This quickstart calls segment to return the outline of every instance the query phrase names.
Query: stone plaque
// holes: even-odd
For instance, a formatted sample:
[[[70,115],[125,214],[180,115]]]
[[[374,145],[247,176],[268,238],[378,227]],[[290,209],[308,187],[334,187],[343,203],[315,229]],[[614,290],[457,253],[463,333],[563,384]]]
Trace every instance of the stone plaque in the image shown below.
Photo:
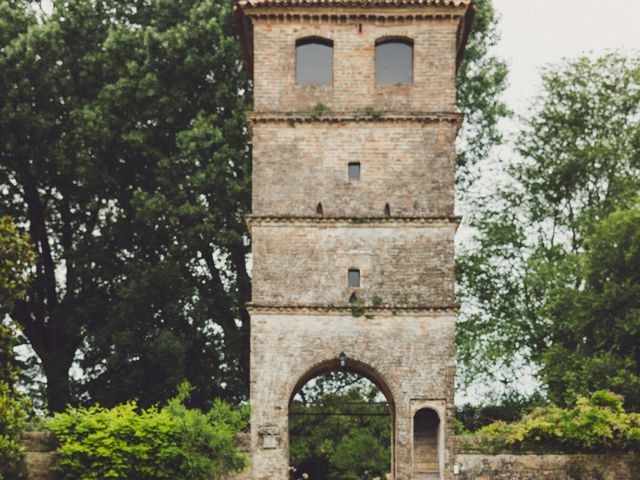
[[[278,448],[279,444],[280,436],[279,428],[275,426],[271,425],[266,425],[259,428],[259,433],[261,440],[261,447],[264,449],[273,449]]]

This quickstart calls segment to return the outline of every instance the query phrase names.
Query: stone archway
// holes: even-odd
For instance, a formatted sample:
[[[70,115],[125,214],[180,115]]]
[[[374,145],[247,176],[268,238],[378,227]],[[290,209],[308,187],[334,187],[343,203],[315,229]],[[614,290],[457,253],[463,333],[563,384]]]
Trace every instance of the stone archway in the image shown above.
[[[395,406],[390,389],[377,371],[364,363],[344,358],[339,358],[318,364],[305,373],[298,381],[290,394],[288,408],[288,449],[291,480],[305,479],[314,480],[340,479],[344,475],[351,476],[356,475],[363,480],[377,478],[393,478],[395,445]]]

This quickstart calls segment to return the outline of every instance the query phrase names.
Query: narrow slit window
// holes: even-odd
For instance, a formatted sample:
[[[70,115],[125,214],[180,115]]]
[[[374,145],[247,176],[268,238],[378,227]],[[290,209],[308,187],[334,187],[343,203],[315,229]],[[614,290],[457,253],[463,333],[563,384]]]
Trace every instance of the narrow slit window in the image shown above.
[[[354,291],[354,293],[352,293],[349,299],[349,303],[354,304],[358,302],[358,300],[357,296]]]
[[[384,209],[384,216],[386,217],[390,217],[391,215],[391,211],[389,203],[386,203]]]
[[[361,164],[358,162],[352,162],[348,164],[348,175],[349,181],[353,181],[352,182],[361,180],[360,179],[361,171]]]
[[[348,274],[348,283],[349,287],[360,287],[360,270],[358,269],[349,269]]]
[[[413,43],[410,39],[385,39],[376,43],[375,57],[376,75],[376,84],[389,84],[393,85],[404,84],[411,84],[413,80]]]
[[[316,209],[316,214],[319,215],[323,215],[323,207],[321,203],[318,203]]]
[[[329,85],[332,83],[333,65],[333,41],[318,37],[310,37],[296,40],[296,84],[320,84]]]

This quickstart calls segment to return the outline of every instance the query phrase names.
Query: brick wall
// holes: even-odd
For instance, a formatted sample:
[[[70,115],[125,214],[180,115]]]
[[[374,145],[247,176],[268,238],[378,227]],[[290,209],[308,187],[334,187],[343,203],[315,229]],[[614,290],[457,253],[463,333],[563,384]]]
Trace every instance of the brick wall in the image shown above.
[[[493,455],[485,454],[457,454],[456,462],[460,467],[460,473],[456,478],[463,480],[635,480],[640,479],[640,458],[636,456],[613,453],[609,455],[562,455],[510,454],[506,453]]]
[[[439,418],[436,459],[443,478],[450,478],[452,460],[455,312],[453,305],[453,240],[457,224],[454,214],[455,139],[461,118],[455,112],[457,35],[465,8],[427,8],[424,3],[403,8],[294,7],[257,8],[250,14],[253,25],[254,111],[248,115],[253,141],[253,203],[250,221],[252,241],[251,378],[253,479],[260,480],[285,480],[288,476],[288,404],[294,389],[320,372],[338,368],[339,352],[348,354],[348,368],[383,385],[395,409],[392,445],[394,480],[423,479],[425,472],[413,463],[413,416],[421,408],[431,408]],[[377,39],[400,36],[413,41],[413,82],[409,85],[375,85],[375,46]],[[331,85],[296,85],[296,39],[317,35],[333,41],[333,80]],[[363,316],[350,311],[349,299],[353,292],[367,305]],[[348,181],[348,162],[361,162],[361,179],[357,182]],[[348,287],[347,273],[352,267],[361,270],[361,287]],[[316,215],[317,204],[322,203],[322,215]]]
[[[292,112],[305,110],[320,102],[336,111],[351,111],[372,106],[377,110],[402,111],[455,111],[456,36],[459,20],[449,18],[417,21],[397,19],[394,23],[370,21],[365,19],[354,21],[306,21],[270,20],[255,19],[254,24],[254,111],[273,111]],[[333,60],[333,85],[295,85],[295,40],[308,36],[320,36],[334,41]],[[405,37],[414,41],[413,83],[409,85],[375,85],[375,41],[390,36]]]
[[[364,223],[287,223],[252,224],[253,251],[253,283],[252,302],[259,304],[307,305],[347,305],[353,291],[361,299],[371,304],[375,297],[384,304],[397,307],[420,306],[450,306],[453,302],[454,271],[453,242],[456,225],[449,223],[444,224]],[[361,269],[361,288],[348,287],[347,274],[349,268]]]
[[[372,318],[332,314],[263,314],[252,312],[251,358],[252,439],[254,471],[259,473],[261,479],[286,480],[289,462],[288,439],[288,405],[297,383],[311,377],[317,369],[337,367],[336,360],[343,350],[347,356],[347,368],[370,376],[374,381],[383,382],[382,390],[387,392],[387,400],[395,404],[394,449],[395,479],[411,479],[412,461],[412,419],[417,410],[427,405],[438,409],[442,422],[447,454],[443,458],[444,467],[450,470],[453,433],[453,410],[445,407],[452,401],[453,395],[455,317],[451,314],[414,317],[407,315],[374,314]],[[263,424],[272,427],[278,438],[277,448],[262,449],[260,428]]]
[[[286,119],[276,122],[257,122],[252,129],[253,144],[253,213],[275,215],[315,215],[317,203],[321,202],[326,216],[382,216],[387,202],[393,216],[451,216],[454,212],[454,178],[456,123],[455,118],[444,121],[423,122],[415,121],[353,120],[334,122],[287,123]],[[361,162],[361,177],[359,181],[348,181],[348,162]]]

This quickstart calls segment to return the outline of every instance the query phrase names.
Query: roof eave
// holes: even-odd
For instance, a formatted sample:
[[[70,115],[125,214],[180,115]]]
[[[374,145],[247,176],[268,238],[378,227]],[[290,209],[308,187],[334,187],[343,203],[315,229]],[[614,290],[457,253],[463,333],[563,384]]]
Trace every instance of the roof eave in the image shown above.
[[[253,66],[253,27],[249,15],[245,15],[245,8],[252,10],[258,10],[262,7],[272,6],[272,2],[268,0],[259,0],[255,1],[247,0],[243,0],[235,3],[234,8],[234,17],[243,53],[245,64],[248,70],[252,72]],[[428,7],[437,6],[444,6],[456,8],[465,7],[466,11],[460,23],[460,28],[457,42],[456,63],[456,67],[459,68],[463,60],[466,46],[471,30],[476,11],[475,2],[466,0],[451,1],[441,0],[432,0]],[[327,6],[338,7],[350,3],[348,0],[343,3],[339,1],[331,2],[300,2],[300,0],[292,0],[300,6],[320,7]],[[418,5],[425,6],[427,2],[421,3],[416,2]],[[384,3],[388,6],[393,6],[392,2]],[[280,6],[285,7],[283,1]]]
[[[474,2],[472,2],[467,7],[466,13],[461,22],[460,29],[460,34],[458,38],[456,61],[456,68],[459,68],[463,61],[467,43],[469,38],[477,9]]]

